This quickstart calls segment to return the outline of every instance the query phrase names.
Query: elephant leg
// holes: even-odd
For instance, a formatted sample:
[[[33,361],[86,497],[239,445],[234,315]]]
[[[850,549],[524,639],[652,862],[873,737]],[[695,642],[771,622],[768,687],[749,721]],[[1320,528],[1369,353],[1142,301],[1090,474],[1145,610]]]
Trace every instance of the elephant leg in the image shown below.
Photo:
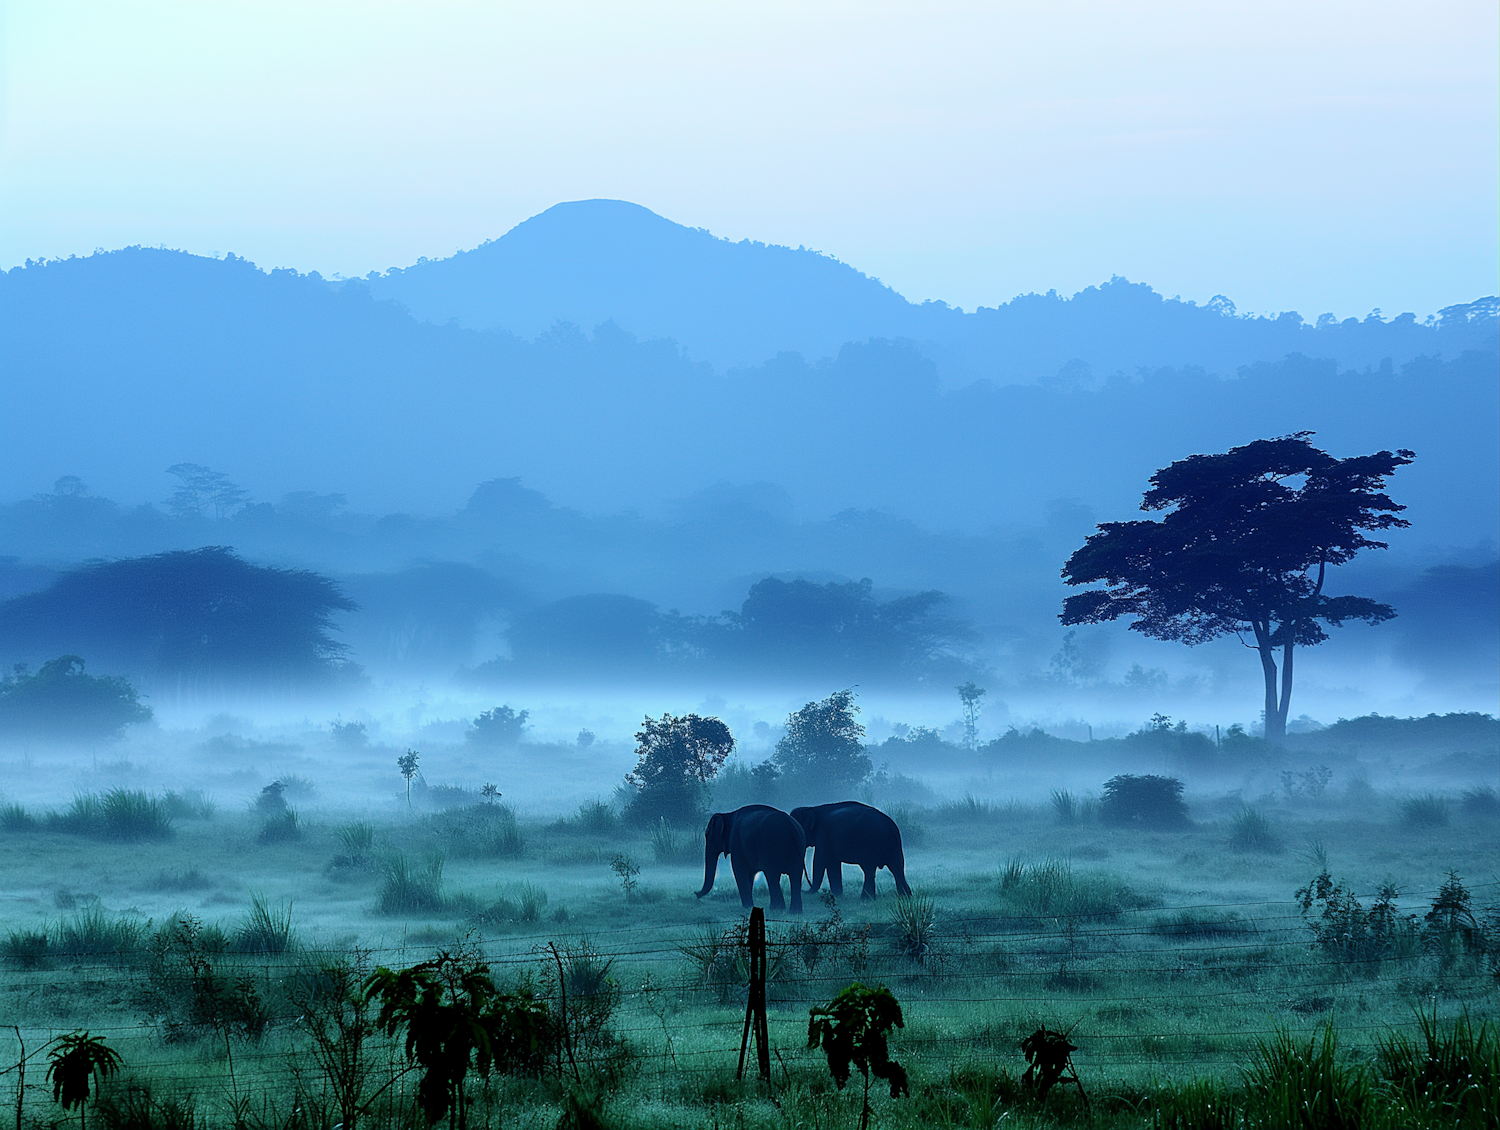
[[[781,873],[767,870],[765,876],[769,891],[769,909],[785,911],[786,904],[781,885]],[[793,875],[789,875],[794,895],[800,891],[800,877]]]
[[[747,864],[735,857],[731,857],[731,866],[739,892],[743,908],[750,908],[754,905],[753,892],[756,872]]]
[[[813,861],[809,890],[814,893],[821,888],[826,868],[826,863],[822,850],[814,848]]]
[[[904,858],[898,855],[887,864],[894,878],[898,894],[902,896],[910,896],[912,892],[904,874]]]
[[[842,873],[842,862],[837,860],[831,860],[827,871],[830,891],[835,898],[842,898],[843,894]]]
[[[861,893],[861,899],[873,899],[877,898],[875,878],[879,865],[866,863],[860,865],[864,874],[864,881]]]
[[[802,911],[802,893],[801,884],[798,876],[789,876],[791,893],[790,906],[790,912],[795,915],[800,915]]]

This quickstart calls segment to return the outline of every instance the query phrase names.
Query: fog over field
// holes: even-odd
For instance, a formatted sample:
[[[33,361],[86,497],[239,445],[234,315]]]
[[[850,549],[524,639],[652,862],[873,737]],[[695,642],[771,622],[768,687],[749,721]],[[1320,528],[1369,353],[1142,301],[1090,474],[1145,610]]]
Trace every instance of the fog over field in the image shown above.
[[[1461,4],[1396,39],[1392,12],[1291,12],[1319,64],[1233,14],[1085,18],[954,5],[925,18],[872,7],[853,28],[821,12],[682,15],[371,6],[355,27],[326,4],[288,12],[61,16],[17,7],[5,145],[17,228],[0,236],[0,1094],[25,1128],[392,1127],[1068,1127],[1493,1126],[1500,1097],[1500,312],[1493,284],[1493,59],[1470,48],[1494,14]],[[1362,307],[1274,309],[1266,296],[1296,294]],[[141,74],[120,77],[116,38]]]

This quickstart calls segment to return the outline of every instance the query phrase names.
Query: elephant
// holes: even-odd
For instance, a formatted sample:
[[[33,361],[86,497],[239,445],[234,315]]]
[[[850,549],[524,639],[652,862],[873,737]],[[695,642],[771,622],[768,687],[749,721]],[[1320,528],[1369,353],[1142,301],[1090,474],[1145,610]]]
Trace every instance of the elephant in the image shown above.
[[[792,817],[804,829],[808,846],[814,849],[813,867],[810,879],[810,892],[820,888],[825,870],[828,875],[831,893],[836,897],[843,896],[841,864],[852,863],[861,867],[865,875],[861,898],[876,898],[875,874],[882,865],[892,872],[899,895],[908,896],[912,893],[904,874],[904,857],[900,829],[892,818],[879,810],[855,800],[792,809]]]
[[[732,812],[712,814],[705,829],[704,884],[697,897],[702,898],[712,890],[716,878],[719,855],[728,854],[743,908],[753,907],[753,884],[757,874],[764,873],[770,893],[770,907],[774,910],[786,910],[780,883],[781,875],[789,876],[791,892],[791,914],[802,913],[801,880],[805,863],[806,839],[802,827],[787,813],[770,806],[757,804],[742,807]]]

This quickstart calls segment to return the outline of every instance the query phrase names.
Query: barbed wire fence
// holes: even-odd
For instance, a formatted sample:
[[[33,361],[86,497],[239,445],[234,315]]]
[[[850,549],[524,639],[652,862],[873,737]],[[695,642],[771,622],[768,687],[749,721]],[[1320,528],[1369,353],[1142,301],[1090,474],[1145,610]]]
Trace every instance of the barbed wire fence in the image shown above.
[[[1077,914],[938,916],[926,951],[904,955],[893,945],[891,925],[851,923],[819,930],[782,920],[770,924],[767,940],[768,1034],[783,1073],[805,1047],[808,1013],[855,980],[887,984],[902,1002],[908,1026],[895,1043],[912,1072],[939,1078],[958,1063],[980,1060],[1015,1068],[1024,1027],[1045,1022],[1068,1027],[1084,1074],[1232,1074],[1256,1043],[1288,1028],[1312,1030],[1332,1017],[1344,1048],[1369,1055],[1394,1028],[1390,1016],[1423,1001],[1495,1015],[1500,973],[1492,955],[1448,956],[1418,944],[1377,955],[1333,954],[1308,936],[1309,915],[1293,902],[1207,903]],[[541,975],[546,944],[569,944],[608,980],[612,1003],[607,1029],[641,1071],[707,1077],[732,1073],[742,1045],[746,922],[737,918],[697,927],[664,923],[609,927],[569,936],[564,929],[475,933],[469,943],[501,984],[530,973],[543,998],[557,1008],[560,994]],[[163,978],[139,958],[53,949],[44,956],[49,968],[0,972],[0,1078],[18,1103],[47,1099],[42,1061],[58,1036],[83,1028],[126,1049],[127,1069],[172,1084],[203,1084],[224,1042],[165,1042],[162,1022],[139,1005]],[[231,1052],[237,1088],[284,1088],[297,1071],[308,1072],[300,1011],[268,1013],[263,1037],[237,1039]],[[275,956],[224,953],[237,970],[256,967],[267,985],[351,952],[311,948]],[[433,956],[436,945],[359,947],[361,961],[399,968]],[[71,1012],[85,999],[115,1018],[135,1010],[139,1019],[101,1023]],[[1469,890],[1494,892],[1500,883],[1475,883]]]

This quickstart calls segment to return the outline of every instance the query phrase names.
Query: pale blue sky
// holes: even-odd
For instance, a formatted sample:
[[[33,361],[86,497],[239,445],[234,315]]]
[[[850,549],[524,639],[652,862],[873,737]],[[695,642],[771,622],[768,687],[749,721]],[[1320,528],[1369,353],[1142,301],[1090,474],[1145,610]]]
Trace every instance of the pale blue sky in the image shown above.
[[[5,5],[0,154],[0,265],[138,243],[243,254],[262,264],[353,275],[468,248],[563,199],[619,197],[719,235],[817,247],[881,278],[911,298],[990,305],[1027,290],[1075,290],[1118,273],[1200,302],[1222,291],[1246,310],[1418,313],[1497,291],[1497,13],[1493,0],[1426,3],[1183,3],[843,4],[81,3],[47,0]]]

